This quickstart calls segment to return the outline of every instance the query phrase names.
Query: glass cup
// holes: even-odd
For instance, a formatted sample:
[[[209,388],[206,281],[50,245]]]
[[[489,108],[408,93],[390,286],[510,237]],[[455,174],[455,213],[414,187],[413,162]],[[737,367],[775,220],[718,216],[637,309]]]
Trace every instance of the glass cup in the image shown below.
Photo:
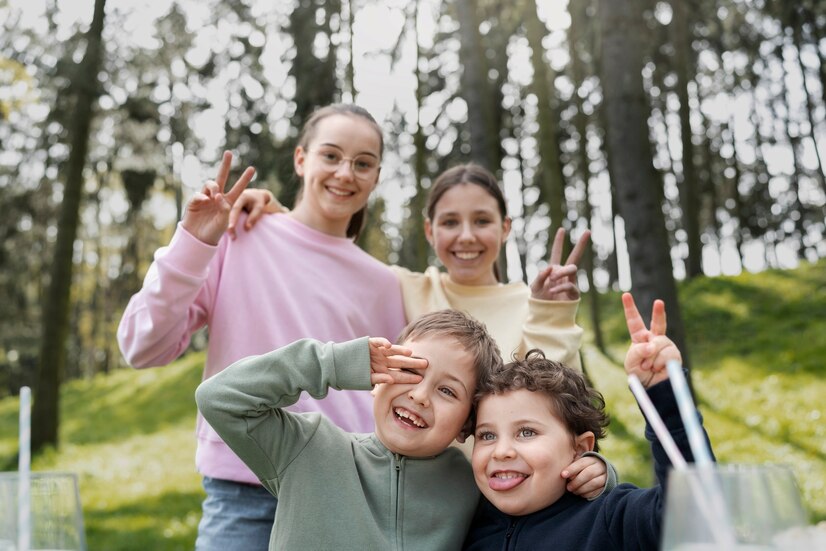
[[[790,548],[789,539],[808,523],[802,504],[799,489],[790,468],[778,465],[715,465],[703,468],[692,465],[685,471],[672,470],[669,475],[664,520],[662,550],[667,551],[700,551],[716,549],[753,550],[804,549],[807,542],[793,542]]]
[[[31,473],[29,488],[30,518],[30,551],[38,550],[85,551],[86,546],[81,505],[76,475],[72,473],[50,472],[48,473]],[[18,494],[20,478],[17,472],[0,472],[0,551],[18,551],[19,521]]]

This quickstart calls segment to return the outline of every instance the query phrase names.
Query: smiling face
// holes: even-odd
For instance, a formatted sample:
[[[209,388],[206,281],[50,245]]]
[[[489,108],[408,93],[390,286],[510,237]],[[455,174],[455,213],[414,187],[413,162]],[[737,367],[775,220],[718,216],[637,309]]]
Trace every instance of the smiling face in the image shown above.
[[[492,195],[480,186],[472,183],[462,183],[453,186],[442,194],[435,206],[432,217],[425,220],[425,232],[428,240],[446,269],[452,282],[464,285],[492,285],[497,283],[493,269],[501,247],[510,232],[510,220],[502,217],[498,203]]]
[[[381,155],[381,137],[371,122],[359,116],[344,114],[333,114],[319,120],[307,145],[297,147],[294,153],[294,167],[297,175],[303,179],[302,197],[290,215],[312,228],[331,235],[345,236],[350,217],[366,205],[369,195],[377,184],[379,172],[378,167]],[[359,158],[359,165],[355,168],[367,174],[357,175],[353,170],[353,158]],[[373,161],[372,170],[366,170],[362,160]],[[344,161],[335,164],[335,160]]]
[[[478,405],[472,462],[475,481],[483,494],[498,510],[511,515],[525,515],[541,510],[558,500],[566,491],[566,479],[562,478],[561,471],[583,453],[593,448],[593,432],[577,436],[571,433],[554,412],[549,397],[541,392],[518,389],[484,396]]]
[[[376,433],[381,442],[392,452],[412,457],[430,457],[443,452],[459,434],[467,422],[476,385],[476,373],[473,356],[462,347],[454,338],[425,336],[414,340],[409,340],[402,344],[411,349],[414,356],[428,359],[428,367],[419,372],[424,378],[417,384],[378,384],[374,391],[374,415],[376,423]]]

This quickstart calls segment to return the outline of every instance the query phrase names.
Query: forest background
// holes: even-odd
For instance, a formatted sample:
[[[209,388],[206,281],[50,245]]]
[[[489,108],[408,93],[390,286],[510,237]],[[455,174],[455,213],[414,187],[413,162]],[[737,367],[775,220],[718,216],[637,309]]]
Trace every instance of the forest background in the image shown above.
[[[667,300],[670,332],[691,365],[676,282],[815,263],[826,255],[826,182],[821,143],[826,125],[826,4],[813,0],[516,0],[506,3],[484,0],[301,0],[278,2],[251,0],[40,1],[0,0],[0,303],[0,398],[17,394],[23,384],[35,388],[33,447],[58,446],[60,384],[124,367],[114,336],[122,308],[139,286],[155,249],[168,241],[188,197],[212,176],[223,149],[235,151],[240,165],[257,167],[255,186],[270,188],[284,204],[291,205],[297,189],[291,162],[297,131],[313,108],[335,101],[355,102],[369,109],[384,125],[387,144],[380,185],[371,202],[368,228],[358,243],[379,259],[420,270],[436,261],[422,234],[422,203],[434,176],[454,163],[474,161],[495,171],[504,185],[514,230],[500,262],[509,279],[530,281],[547,260],[549,235],[563,225],[574,239],[586,228],[594,232],[579,284],[588,296],[583,312],[596,347],[604,351],[603,304],[607,293],[631,288],[646,314],[654,297]],[[204,334],[192,346],[203,347]]]

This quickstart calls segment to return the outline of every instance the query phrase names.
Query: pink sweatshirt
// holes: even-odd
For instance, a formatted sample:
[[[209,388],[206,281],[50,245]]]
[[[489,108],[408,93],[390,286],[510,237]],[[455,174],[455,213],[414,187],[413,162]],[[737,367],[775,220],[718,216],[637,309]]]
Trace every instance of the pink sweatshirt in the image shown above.
[[[238,238],[233,241],[225,235],[217,246],[206,245],[179,226],[169,246],[158,250],[146,276],[142,289],[130,299],[118,328],[118,342],[128,363],[139,368],[169,364],[186,350],[192,334],[206,324],[210,327],[204,378],[208,378],[244,356],[263,354],[304,337],[340,342],[363,336],[382,336],[394,341],[405,324],[405,320],[398,280],[387,267],[364,252],[349,239],[333,237],[314,230],[285,215],[263,217],[252,232],[245,232],[239,222]],[[317,401],[305,395],[289,410],[322,412],[344,430],[355,432],[373,431],[372,400],[367,392],[331,391],[325,399]],[[203,476],[256,484],[259,481],[198,414],[196,466]]]

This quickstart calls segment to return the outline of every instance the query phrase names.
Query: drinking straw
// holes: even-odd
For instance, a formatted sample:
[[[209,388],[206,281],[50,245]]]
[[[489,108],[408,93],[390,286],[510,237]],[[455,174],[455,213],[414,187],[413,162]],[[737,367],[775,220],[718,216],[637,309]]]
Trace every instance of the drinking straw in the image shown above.
[[[733,527],[726,508],[724,495],[718,480],[714,475],[712,456],[699,421],[699,417],[680,362],[673,360],[669,360],[666,365],[674,394],[697,469],[697,472],[703,483],[698,489],[708,500],[709,510],[712,514],[707,517],[711,531],[717,542],[727,549],[733,547],[736,543],[736,538]],[[706,509],[704,499],[700,504],[702,509]],[[690,478],[693,473],[688,473]]]
[[[628,378],[629,385],[633,394],[667,454],[674,468],[681,471],[686,470],[687,464],[684,458],[673,439],[639,379],[635,374],[630,374]]]
[[[25,386],[20,389],[19,435],[18,496],[18,551],[28,551],[30,547],[31,521],[30,512],[30,459],[31,425],[30,419],[31,413],[31,389]]]
[[[671,359],[666,366],[680,413],[694,458],[695,463],[699,466],[709,465],[713,463],[703,432],[700,426],[696,410],[680,362]]]

